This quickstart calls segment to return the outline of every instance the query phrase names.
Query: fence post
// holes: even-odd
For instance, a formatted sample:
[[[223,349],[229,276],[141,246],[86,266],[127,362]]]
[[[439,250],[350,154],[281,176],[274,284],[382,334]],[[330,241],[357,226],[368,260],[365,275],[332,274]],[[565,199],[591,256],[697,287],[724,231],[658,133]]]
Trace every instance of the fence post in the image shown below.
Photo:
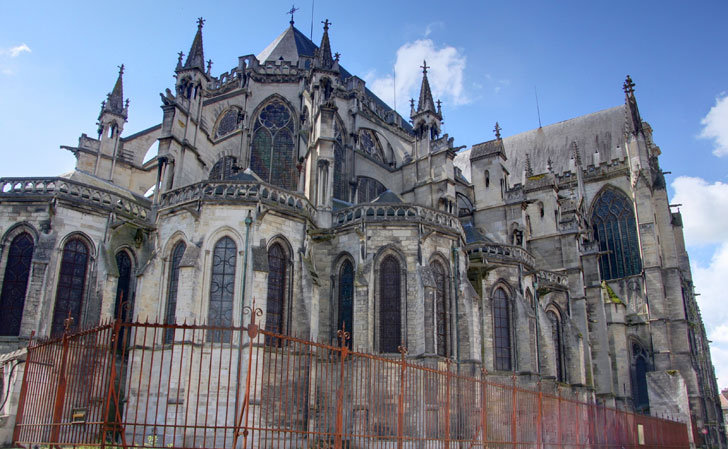
[[[247,438],[249,434],[248,425],[249,408],[250,396],[251,372],[253,348],[253,343],[258,334],[259,329],[256,323],[255,316],[262,316],[263,310],[255,307],[255,300],[253,297],[252,306],[244,306],[243,315],[251,314],[251,320],[247,328],[247,333],[249,338],[248,359],[245,393],[242,406],[236,419],[234,430],[233,443],[232,448],[236,449],[239,436],[243,435],[243,449],[247,449]],[[244,430],[240,433],[240,429],[244,421]],[[238,371],[238,376],[241,374]],[[242,346],[242,339],[240,343]]]
[[[13,442],[16,444],[20,437],[20,426],[22,423],[23,414],[27,392],[27,387],[28,373],[31,361],[31,346],[36,332],[32,330],[26,351],[27,353],[24,372],[23,370],[23,379],[21,384],[21,388],[18,407],[17,409],[16,420],[14,429]]]
[[[450,368],[453,362],[451,358],[446,358],[446,401],[445,414],[446,412],[445,421],[445,449],[449,449],[450,445],[450,414],[451,402],[450,398],[451,386],[451,375]]]
[[[398,400],[397,430],[397,449],[403,449],[404,418],[404,392],[405,386],[406,356],[408,349],[404,346],[398,346],[398,350],[401,358],[400,365],[401,368],[400,373],[400,382]]]
[[[65,398],[66,388],[66,372],[67,368],[69,347],[68,336],[68,331],[73,320],[69,311],[69,315],[64,322],[64,331],[62,337],[62,354],[61,365],[59,373],[59,378],[56,390],[56,394],[54,403],[53,422],[53,426],[51,430],[50,440],[51,446],[56,447],[54,443],[58,443],[59,436]]]
[[[561,391],[560,387],[557,386],[557,394],[558,392],[557,398],[558,416],[557,423],[558,423],[557,427],[558,443],[559,447],[562,447],[562,432],[561,409]]]
[[[482,438],[481,439],[482,445],[484,448],[487,441],[487,408],[486,410],[487,402],[487,385],[485,381],[487,373],[487,371],[485,368],[481,368],[481,434]]]
[[[543,417],[543,396],[541,380],[539,379],[537,383],[538,387],[538,404],[537,427],[538,447],[543,447],[543,425],[542,421]]]
[[[340,368],[339,385],[337,393],[336,419],[335,440],[334,449],[342,449],[343,429],[343,399],[344,389],[345,367],[345,360],[348,354],[348,347],[347,342],[350,338],[350,333],[345,330],[345,322],[340,330],[337,331],[337,335],[340,341]]]
[[[515,372],[512,376],[512,414],[511,437],[513,448],[517,447],[517,435],[517,400],[516,381],[516,377]]]

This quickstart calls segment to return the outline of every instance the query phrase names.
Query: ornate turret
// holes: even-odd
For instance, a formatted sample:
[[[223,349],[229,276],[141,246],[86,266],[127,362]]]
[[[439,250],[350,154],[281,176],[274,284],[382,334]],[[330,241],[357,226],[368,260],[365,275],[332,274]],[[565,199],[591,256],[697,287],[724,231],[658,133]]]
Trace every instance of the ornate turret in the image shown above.
[[[332,23],[327,20],[321,22],[324,24],[324,30],[322,38],[321,43],[317,51],[316,58],[317,66],[323,69],[331,70],[334,66],[334,60],[332,56],[331,47],[328,32],[329,27]]]
[[[439,137],[442,119],[441,110],[441,104],[438,100],[438,105],[436,109],[427,75],[427,71],[429,67],[424,60],[423,66],[419,66],[423,69],[423,75],[418,104],[416,110],[412,109],[411,119],[414,126],[416,138],[427,142],[435,140]],[[420,156],[428,153],[430,150],[429,145],[419,146],[418,153]]]
[[[122,64],[119,68],[118,76],[115,84],[111,92],[107,95],[107,99],[102,103],[101,110],[97,121],[98,129],[99,146],[94,168],[94,174],[109,179],[113,179],[113,170],[116,160],[119,148],[119,139],[128,116],[129,99],[125,100],[123,96],[123,81],[124,65]]]
[[[421,67],[423,70],[423,75],[419,98],[417,109],[416,113],[419,114],[425,112],[430,112],[438,116],[435,106],[432,95],[431,90],[427,76],[427,69],[430,68],[426,63],[426,60]]]
[[[103,102],[99,116],[99,122],[103,121],[102,119],[105,114],[111,114],[119,117],[126,121],[128,114],[128,100],[124,104],[123,91],[123,81],[124,65],[122,64],[119,68],[118,76],[115,84],[111,92],[107,95],[107,99]]]

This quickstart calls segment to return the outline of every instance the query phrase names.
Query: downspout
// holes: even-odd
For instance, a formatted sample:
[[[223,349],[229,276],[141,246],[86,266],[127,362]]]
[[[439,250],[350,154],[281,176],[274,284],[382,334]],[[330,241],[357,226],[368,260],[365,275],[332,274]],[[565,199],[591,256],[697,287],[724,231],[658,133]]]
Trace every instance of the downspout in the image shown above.
[[[250,227],[252,223],[252,218],[249,210],[245,221],[246,231],[245,240],[243,274],[241,298],[240,324],[240,336],[238,348],[238,372],[236,382],[235,407],[235,416],[238,417],[240,384],[241,378],[240,373],[242,368],[241,364],[242,360],[242,352],[244,327],[243,323],[245,307],[245,295],[247,274],[247,270],[249,255],[249,235]],[[252,350],[252,339],[249,344],[249,350]],[[255,313],[255,311],[250,312]]]

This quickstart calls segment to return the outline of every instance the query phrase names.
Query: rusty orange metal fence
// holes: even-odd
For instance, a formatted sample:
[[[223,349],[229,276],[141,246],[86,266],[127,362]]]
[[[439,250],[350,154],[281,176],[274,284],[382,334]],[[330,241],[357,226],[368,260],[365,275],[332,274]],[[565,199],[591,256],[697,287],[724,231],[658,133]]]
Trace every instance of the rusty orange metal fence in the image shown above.
[[[257,309],[246,327],[225,327],[113,322],[82,332],[64,334],[60,339],[32,343],[29,347],[14,437],[16,444],[27,447],[44,446],[78,446],[168,448],[399,448],[688,448],[687,427],[682,423],[616,410],[580,400],[570,389],[555,387],[550,391],[524,388],[518,376],[495,379],[472,364],[457,364],[441,358],[410,357],[404,347],[398,355],[384,356],[351,351],[347,342],[349,334],[341,329],[337,344],[323,344],[261,330],[254,319],[262,313]]]

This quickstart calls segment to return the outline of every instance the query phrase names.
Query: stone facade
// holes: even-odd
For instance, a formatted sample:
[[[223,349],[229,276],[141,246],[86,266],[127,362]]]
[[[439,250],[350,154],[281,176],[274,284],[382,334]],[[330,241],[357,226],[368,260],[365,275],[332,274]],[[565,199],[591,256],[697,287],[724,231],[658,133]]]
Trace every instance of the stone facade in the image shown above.
[[[657,413],[669,411],[707,436],[694,435],[695,443],[715,447],[725,444],[721,412],[707,341],[694,294],[679,212],[671,211],[650,127],[640,119],[631,79],[626,80],[624,105],[503,139],[496,123],[496,138],[464,150],[440,132],[443,113],[432,97],[425,67],[419,100],[408,122],[367,89],[363,80],[345,70],[331,52],[327,23],[319,47],[291,25],[259,55],[243,55],[232,70],[215,77],[204,65],[201,20],[189,54],[178,61],[175,88],[162,94],[162,123],[122,138],[129,107],[123,96],[123,68],[98,117],[98,138],[81,135],[77,147],[64,147],[78,158],[74,172],[58,178],[0,180],[0,286],[10,276],[21,279],[24,295],[3,288],[2,307],[17,311],[3,321],[20,329],[0,335],[0,354],[26,346],[31,334],[49,337],[67,315],[75,326],[88,327],[116,316],[125,300],[133,311],[123,319],[239,325],[243,307],[254,302],[264,310],[262,326],[311,340],[331,342],[342,322],[352,331],[352,346],[359,351],[381,353],[399,345],[407,346],[410,357],[452,358],[475,372],[481,365],[495,380],[518,373],[519,385],[570,386],[578,397],[622,408]],[[17,396],[18,376],[9,369],[22,355],[3,359],[3,384]],[[32,238],[32,256],[24,263],[16,240],[23,233]],[[131,260],[130,275],[119,263],[122,251]],[[12,418],[14,395],[1,412]],[[157,154],[145,157],[156,142]]]

